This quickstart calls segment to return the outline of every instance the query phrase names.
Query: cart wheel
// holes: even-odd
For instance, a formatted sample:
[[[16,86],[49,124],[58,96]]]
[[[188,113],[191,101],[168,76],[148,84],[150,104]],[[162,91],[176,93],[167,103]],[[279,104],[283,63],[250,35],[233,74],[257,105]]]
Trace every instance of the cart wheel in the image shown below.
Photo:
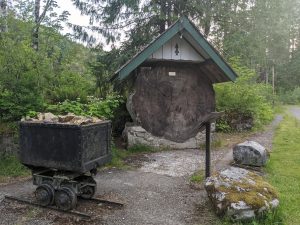
[[[52,205],[54,201],[54,189],[52,185],[47,183],[44,183],[37,187],[35,192],[35,196],[37,200],[40,205],[45,206]]]
[[[92,177],[88,176],[89,177],[84,177],[83,182],[83,183],[87,183],[87,185],[82,188],[81,187],[81,192],[80,197],[82,197],[84,199],[91,199],[94,195],[96,191],[96,187],[97,183],[96,182]],[[93,184],[94,185],[89,185],[89,184]]]
[[[81,190],[82,192],[80,196],[81,197],[84,199],[91,199],[94,195],[96,191],[96,188],[97,187],[88,185],[84,187]]]
[[[70,188],[66,187],[62,187],[60,190],[56,191],[55,196],[55,203],[58,208],[64,210],[70,210],[74,208],[76,206],[77,202],[77,197],[74,191]]]

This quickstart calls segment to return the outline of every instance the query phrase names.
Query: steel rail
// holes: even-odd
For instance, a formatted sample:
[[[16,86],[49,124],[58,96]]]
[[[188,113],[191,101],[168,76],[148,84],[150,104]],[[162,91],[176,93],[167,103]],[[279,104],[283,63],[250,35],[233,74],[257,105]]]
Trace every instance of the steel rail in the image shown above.
[[[92,199],[85,199],[83,200],[91,201],[97,203],[101,203],[115,206],[122,207],[124,206],[124,204],[119,202],[115,202],[107,200],[95,198],[90,198]],[[82,199],[81,197],[80,199]]]
[[[41,208],[44,208],[60,212],[67,214],[74,215],[82,218],[87,220],[90,219],[91,219],[91,215],[77,211],[73,210],[69,211],[63,210],[53,206],[44,206],[30,200],[25,199],[17,197],[11,196],[6,195],[5,198],[6,199],[30,205]],[[80,198],[80,200],[87,201],[89,201],[97,203],[101,203],[119,207],[123,207],[124,205],[123,203],[115,202],[107,200],[95,198],[87,199]]]
[[[52,206],[43,206],[35,202],[25,199],[17,197],[11,196],[5,196],[5,199],[11,200],[26,204],[41,208],[45,208],[60,212],[67,214],[78,216],[86,220],[91,218],[91,215],[90,215],[80,212],[72,210],[70,211],[63,210]]]

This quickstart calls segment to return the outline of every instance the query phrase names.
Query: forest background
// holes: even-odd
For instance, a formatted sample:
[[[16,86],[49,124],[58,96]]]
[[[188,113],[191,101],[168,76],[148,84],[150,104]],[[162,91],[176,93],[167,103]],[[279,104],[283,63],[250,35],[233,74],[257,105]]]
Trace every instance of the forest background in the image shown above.
[[[219,51],[239,75],[237,82],[216,85],[217,110],[226,112],[224,118],[218,121],[217,128],[222,131],[235,131],[233,121],[251,120],[254,128],[269,122],[273,117],[273,106],[280,102],[292,104],[300,104],[300,0],[141,0],[72,0],[73,4],[85,15],[90,18],[90,23],[87,27],[69,23],[67,9],[63,9],[61,14],[57,14],[58,0],[0,0],[0,133],[10,132],[15,125],[23,116],[30,116],[42,111],[48,111],[58,114],[70,112],[80,115],[89,115],[113,119],[116,134],[120,133],[126,121],[130,120],[125,108],[125,101],[129,90],[125,87],[116,89],[109,80],[117,69],[181,16],[185,15],[199,28],[204,35]],[[92,36],[96,33],[102,34],[102,40],[113,47],[108,51],[103,50],[103,44]],[[67,26],[73,31],[63,35],[62,29]]]

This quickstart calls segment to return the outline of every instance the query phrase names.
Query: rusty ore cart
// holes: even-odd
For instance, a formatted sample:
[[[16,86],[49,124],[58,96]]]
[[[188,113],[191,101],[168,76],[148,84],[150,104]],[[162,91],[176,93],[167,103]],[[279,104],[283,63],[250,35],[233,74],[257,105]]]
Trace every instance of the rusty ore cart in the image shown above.
[[[78,196],[87,199],[92,198],[95,193],[97,184],[93,177],[97,171],[97,167],[111,161],[111,151],[110,147],[111,137],[111,121],[105,121],[86,125],[63,124],[57,123],[33,122],[20,122],[20,162],[32,170],[33,184],[37,185],[35,196],[39,204],[43,206],[48,206],[55,204],[59,209],[66,210],[70,210],[76,206]]]

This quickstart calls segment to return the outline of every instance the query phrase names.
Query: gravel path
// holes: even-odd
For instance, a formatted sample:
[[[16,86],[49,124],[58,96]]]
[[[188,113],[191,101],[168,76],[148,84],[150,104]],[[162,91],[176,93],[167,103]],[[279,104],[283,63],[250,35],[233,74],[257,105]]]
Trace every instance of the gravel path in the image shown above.
[[[78,211],[86,211],[94,216],[90,222],[78,221],[74,218],[55,212],[49,212],[24,205],[3,200],[5,194],[17,196],[32,197],[34,188],[30,180],[10,185],[0,187],[0,221],[0,225],[5,224],[9,225],[16,224],[85,224],[130,225],[187,225],[214,224],[216,218],[212,210],[209,202],[203,189],[199,190],[191,188],[189,181],[190,175],[204,166],[204,152],[197,150],[175,150],[143,155],[144,161],[140,167],[132,170],[108,170],[100,172],[96,177],[98,188],[97,195],[102,198],[112,200],[124,202],[126,206],[122,209],[108,209],[104,206],[89,206],[85,207],[79,206]],[[217,151],[212,154],[213,163],[222,158],[225,152]]]
[[[125,203],[124,207],[120,209],[90,203],[80,202],[77,208],[78,211],[83,211],[93,215],[93,220],[86,222],[74,217],[43,209],[39,209],[25,205],[6,201],[3,197],[5,194],[19,196],[32,197],[34,187],[31,180],[24,181],[4,186],[0,186],[0,225],[10,225],[21,224],[32,225],[37,224],[42,225],[57,224],[79,224],[128,225],[211,225],[218,223],[218,222],[203,188],[194,188],[190,185],[189,178],[195,171],[204,168],[204,151],[194,150],[176,150],[142,155],[143,160],[138,162],[139,167],[131,170],[106,170],[99,173],[96,177],[98,187],[97,196],[111,200],[121,201]],[[249,140],[255,140],[270,148],[274,129],[283,117],[277,117],[273,123],[264,131],[252,136]],[[215,169],[221,169],[227,166],[232,158],[231,150],[225,149],[212,152],[213,165]]]
[[[255,141],[259,143],[265,147],[270,151],[272,150],[272,142],[275,129],[279,124],[282,121],[283,117],[282,115],[277,115],[272,123],[268,126],[262,131],[255,134],[251,136],[244,140]],[[228,149],[227,153],[215,166],[215,170],[220,170],[229,167],[233,161],[233,156],[232,149]]]

